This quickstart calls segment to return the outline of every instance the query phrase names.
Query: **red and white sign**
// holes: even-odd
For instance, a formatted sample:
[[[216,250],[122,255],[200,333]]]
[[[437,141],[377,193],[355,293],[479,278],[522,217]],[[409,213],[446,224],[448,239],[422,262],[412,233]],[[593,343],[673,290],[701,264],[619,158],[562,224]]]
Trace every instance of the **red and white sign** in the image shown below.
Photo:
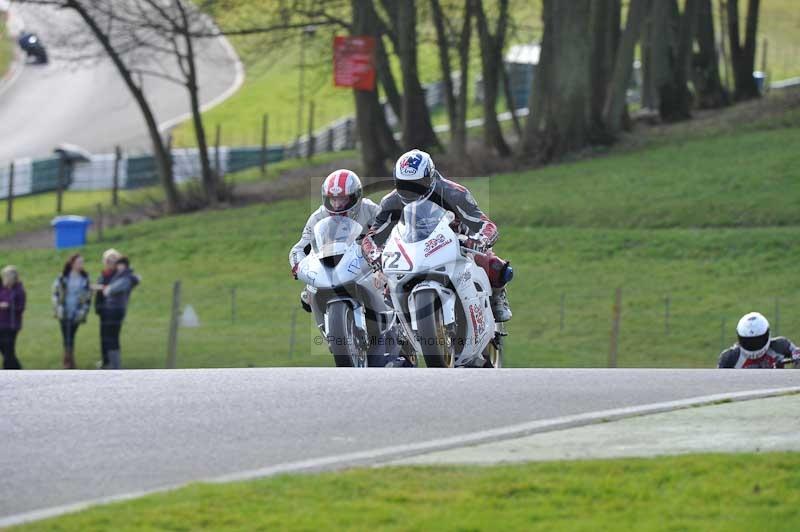
[[[357,90],[374,91],[376,83],[375,54],[376,39],[371,36],[335,36],[333,44],[334,74],[334,85],[338,87],[349,87]]]

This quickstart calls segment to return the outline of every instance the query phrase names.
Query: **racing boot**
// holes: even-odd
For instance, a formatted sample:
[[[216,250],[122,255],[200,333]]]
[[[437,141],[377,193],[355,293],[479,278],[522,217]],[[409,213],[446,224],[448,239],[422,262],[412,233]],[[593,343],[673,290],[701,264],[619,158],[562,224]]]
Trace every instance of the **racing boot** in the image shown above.
[[[494,317],[496,322],[504,322],[509,321],[512,317],[512,313],[509,305],[505,288],[497,288],[493,290],[490,302]]]
[[[300,300],[302,308],[307,312],[311,314],[312,310],[310,304],[310,295],[307,289],[308,288],[304,288],[300,295]]]

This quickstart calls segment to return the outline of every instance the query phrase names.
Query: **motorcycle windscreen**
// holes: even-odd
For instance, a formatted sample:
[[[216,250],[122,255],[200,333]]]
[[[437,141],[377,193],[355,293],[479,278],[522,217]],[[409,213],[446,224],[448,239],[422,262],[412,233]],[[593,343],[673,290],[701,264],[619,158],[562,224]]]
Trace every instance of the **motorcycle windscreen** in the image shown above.
[[[362,226],[357,222],[345,216],[330,216],[317,223],[314,228],[314,237],[312,241],[312,249],[319,258],[324,258],[332,256],[344,254],[347,250],[358,238],[362,232]]]
[[[439,224],[442,218],[446,216],[446,212],[440,205],[428,200],[422,200],[410,203],[404,208],[399,231],[402,238],[405,242],[414,243],[428,239]]]

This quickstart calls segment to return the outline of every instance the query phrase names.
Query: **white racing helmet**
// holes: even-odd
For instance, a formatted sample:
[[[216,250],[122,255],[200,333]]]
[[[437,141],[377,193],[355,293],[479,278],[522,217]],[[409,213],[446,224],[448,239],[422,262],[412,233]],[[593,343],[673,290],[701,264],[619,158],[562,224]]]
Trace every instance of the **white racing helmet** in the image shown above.
[[[323,182],[321,189],[322,201],[323,205],[330,215],[337,215],[355,217],[362,199],[363,194],[363,190],[361,182],[358,176],[352,171],[345,169],[340,169],[329,174]]]
[[[434,165],[432,158],[428,153],[415,149],[402,155],[395,164],[394,175],[395,188],[403,203],[407,204],[428,197],[432,192],[440,176]]]
[[[757,312],[752,312],[743,316],[739,321],[737,325],[737,331],[738,343],[741,351],[747,358],[752,359],[760,358],[767,352],[770,341],[770,325],[766,318],[761,314]]]

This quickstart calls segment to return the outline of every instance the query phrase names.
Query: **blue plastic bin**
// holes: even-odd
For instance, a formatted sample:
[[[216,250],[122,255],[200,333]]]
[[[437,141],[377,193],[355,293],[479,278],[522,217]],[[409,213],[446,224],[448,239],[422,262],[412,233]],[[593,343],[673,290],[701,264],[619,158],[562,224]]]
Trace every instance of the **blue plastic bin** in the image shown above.
[[[760,94],[764,95],[767,88],[766,81],[767,77],[765,73],[760,71],[754,71],[753,76],[755,83]]]
[[[80,216],[69,215],[54,218],[50,224],[54,227],[55,239],[55,249],[62,249],[78,247],[86,244],[88,228],[92,224],[92,220],[86,217]]]

